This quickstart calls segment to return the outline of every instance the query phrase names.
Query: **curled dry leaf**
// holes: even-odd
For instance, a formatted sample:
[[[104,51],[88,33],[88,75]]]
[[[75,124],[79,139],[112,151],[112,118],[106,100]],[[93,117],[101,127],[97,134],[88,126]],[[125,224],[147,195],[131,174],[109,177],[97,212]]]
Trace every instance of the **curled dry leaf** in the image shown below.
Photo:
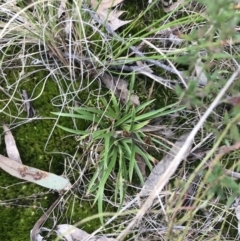
[[[139,195],[143,197],[143,196],[147,196],[154,188],[158,182],[158,181],[162,175],[166,170],[174,158],[174,157],[185,142],[189,134],[190,133],[186,133],[178,138],[178,139],[170,150],[168,154],[154,167],[146,181]],[[181,157],[184,158],[188,155],[191,149],[191,146],[190,146],[187,151],[185,155],[186,156]]]
[[[61,234],[67,241],[82,241],[86,240],[95,241],[116,241],[116,239],[110,238],[105,237],[107,236],[95,236],[91,237],[91,235],[84,231],[72,225],[66,224],[60,224],[62,225],[57,225],[57,232]]]
[[[106,88],[107,88],[113,92],[117,98],[120,98],[121,103],[126,104],[128,100],[129,99],[132,105],[139,106],[140,104],[139,98],[137,95],[133,95],[129,96],[130,95],[130,91],[128,89],[128,84],[125,80],[108,75],[110,74],[104,73],[101,77],[102,82],[105,84]]]
[[[7,126],[8,125],[3,124],[3,128],[5,133],[5,142],[7,154],[9,158],[21,164],[22,163],[18,149],[16,145],[16,144],[15,140],[11,132]]]
[[[124,11],[120,11],[116,10],[116,9],[111,11],[110,9],[123,2],[123,0],[100,0],[100,2],[98,2],[95,0],[91,0],[91,5],[93,9],[96,9],[97,8],[96,12],[101,20],[107,23],[110,27],[112,31],[114,31],[120,27],[132,21],[133,20],[123,21],[118,18],[124,13]]]
[[[19,163],[14,160],[11,159],[0,155],[0,168],[11,175],[20,179],[21,179],[32,182],[44,187],[60,191],[63,190],[68,190],[72,187],[68,179],[64,178],[65,177],[58,176],[52,173],[46,172],[36,168],[27,166]]]

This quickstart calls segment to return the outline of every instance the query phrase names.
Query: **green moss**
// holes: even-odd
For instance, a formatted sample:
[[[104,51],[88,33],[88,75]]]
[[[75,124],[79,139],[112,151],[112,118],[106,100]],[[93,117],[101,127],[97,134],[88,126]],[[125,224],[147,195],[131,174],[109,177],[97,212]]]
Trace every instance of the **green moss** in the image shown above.
[[[16,80],[18,75],[18,70],[7,73],[9,82],[2,85],[5,90],[10,84],[12,87],[8,93],[18,99],[8,102],[8,96],[0,91],[0,98],[5,101],[0,102],[0,110],[8,104],[3,115],[4,122],[11,127],[17,126],[12,130],[22,160],[24,164],[31,166],[60,175],[64,172],[64,153],[72,155],[76,152],[77,141],[73,137],[65,138],[67,133],[57,127],[53,129],[56,121],[56,117],[50,113],[54,111],[57,112],[61,110],[61,105],[54,107],[53,101],[60,102],[60,94],[59,85],[66,92],[67,89],[77,89],[77,83],[65,83],[67,82],[57,83],[52,78],[44,79],[47,75],[47,71],[38,71],[16,84]],[[43,212],[42,208],[47,209],[56,198],[54,194],[47,194],[43,196],[38,194],[46,192],[46,188],[30,183],[24,183],[20,180],[2,171],[0,173],[0,185],[1,187],[0,198],[2,205],[0,206],[1,220],[4,220],[1,226],[0,240],[10,240],[12,241],[29,240],[30,231]],[[96,209],[92,209],[87,202],[74,206],[74,211],[71,215],[67,210],[65,217],[62,221],[64,223],[68,222],[70,215],[72,222],[81,220],[86,217],[97,213]],[[26,90],[33,101],[32,104],[39,118],[28,122],[26,118],[27,114],[25,111],[19,112],[22,104],[20,94],[22,90]],[[74,129],[73,121],[69,118],[60,118],[58,124]],[[85,225],[88,231],[93,231],[100,222],[94,221]],[[75,96],[75,100],[87,101],[88,91]],[[1,154],[6,155],[4,140],[4,136],[2,134],[0,148]],[[76,123],[79,129],[85,129],[87,123],[79,121]],[[16,87],[15,95],[13,88]],[[29,72],[33,71],[29,68]],[[70,202],[69,206],[73,205]]]
[[[0,239],[3,240],[19,241],[22,240],[29,240],[30,232],[34,224],[34,218],[35,220],[38,215],[39,217],[40,212],[35,210],[32,208],[9,207],[8,207],[0,207],[1,217],[1,226]]]
[[[66,209],[65,215],[62,221],[63,223],[67,221],[67,220],[71,220],[71,224],[75,225],[82,221],[83,219],[87,218],[91,218],[91,215],[99,213],[96,206],[91,206],[90,202],[85,202],[81,201],[75,197],[71,196],[66,204],[64,208]],[[91,220],[82,224],[83,225],[78,225],[78,227],[84,229],[86,232],[91,233],[101,226],[100,221],[97,217],[96,219]]]

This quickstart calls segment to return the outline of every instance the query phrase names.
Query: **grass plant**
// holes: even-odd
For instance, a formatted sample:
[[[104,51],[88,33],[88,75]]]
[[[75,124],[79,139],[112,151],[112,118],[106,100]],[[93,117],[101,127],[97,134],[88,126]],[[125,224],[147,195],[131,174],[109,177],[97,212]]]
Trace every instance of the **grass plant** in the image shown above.
[[[70,108],[74,113],[53,113],[59,116],[85,120],[92,124],[85,130],[78,130],[67,128],[63,126],[58,126],[62,129],[68,132],[79,135],[78,141],[82,142],[84,153],[95,152],[94,156],[99,156],[94,164],[96,170],[89,184],[87,193],[97,190],[95,197],[95,203],[98,199],[98,204],[99,212],[102,213],[104,191],[107,180],[109,180],[113,172],[116,172],[115,189],[115,202],[123,203],[126,190],[126,183],[132,183],[134,171],[136,173],[139,180],[142,185],[144,184],[144,177],[136,160],[137,155],[143,160],[151,172],[155,159],[144,146],[147,145],[146,140],[157,150],[159,150],[159,144],[164,146],[160,141],[144,132],[144,127],[148,125],[150,121],[157,117],[166,116],[184,109],[184,106],[177,107],[178,103],[174,104],[152,111],[149,109],[154,100],[148,101],[136,107],[128,100],[125,106],[122,107],[112,92],[109,103],[105,97],[99,99],[99,107],[76,107]],[[131,86],[134,87],[134,73],[133,75]],[[152,132],[148,130],[147,132]]]

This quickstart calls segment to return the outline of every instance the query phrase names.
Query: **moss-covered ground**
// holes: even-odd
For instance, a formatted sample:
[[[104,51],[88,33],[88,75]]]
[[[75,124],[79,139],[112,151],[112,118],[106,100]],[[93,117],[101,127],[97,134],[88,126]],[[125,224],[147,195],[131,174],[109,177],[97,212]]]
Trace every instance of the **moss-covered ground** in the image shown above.
[[[14,137],[23,163],[30,166],[54,173],[58,175],[62,175],[64,170],[64,162],[65,154],[74,154],[77,144],[75,138],[64,138],[67,134],[59,128],[53,129],[55,121],[51,112],[60,110],[60,108],[52,105],[53,98],[57,97],[59,94],[58,84],[51,78],[43,81],[46,71],[39,70],[32,77],[32,75],[19,82],[15,95],[10,91],[18,100],[10,102],[2,115],[2,119],[10,128]],[[0,240],[11,240],[15,241],[25,240],[29,240],[30,231],[35,223],[59,195],[53,191],[49,191],[44,188],[34,184],[24,182],[2,171],[0,173],[0,203],[1,225]],[[72,207],[74,200],[70,198],[65,206],[69,206],[69,212],[66,212],[62,221],[63,223],[70,218],[76,222],[78,222],[87,215],[95,214],[96,210],[91,207],[88,202],[74,205],[74,211],[72,214]],[[39,118],[28,122],[26,118],[27,114],[25,111],[19,113],[22,103],[20,94],[21,90],[26,90],[35,100],[31,103],[35,110],[36,114]],[[19,70],[8,72],[8,84],[15,86],[15,76]],[[0,151],[2,155],[6,155],[3,130],[1,128],[1,140]],[[3,100],[0,104],[2,110],[6,106],[7,100],[5,92],[0,92],[0,99]],[[73,127],[70,119],[63,119],[59,123],[64,126]],[[86,224],[86,231],[90,231],[94,230],[97,222],[93,222],[94,225]],[[79,123],[78,127],[84,129],[84,124]],[[6,83],[3,83],[1,87],[6,88]],[[83,97],[84,93],[80,96]]]

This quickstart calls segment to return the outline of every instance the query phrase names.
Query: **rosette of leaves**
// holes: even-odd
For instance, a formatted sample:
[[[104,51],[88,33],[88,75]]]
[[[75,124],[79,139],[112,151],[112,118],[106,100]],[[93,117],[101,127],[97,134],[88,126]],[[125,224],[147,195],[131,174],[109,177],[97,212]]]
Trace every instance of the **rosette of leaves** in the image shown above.
[[[144,184],[144,178],[136,160],[136,154],[145,162],[147,167],[151,170],[155,159],[149,152],[146,147],[146,138],[155,148],[155,144],[159,146],[159,140],[150,136],[144,131],[144,127],[148,125],[151,120],[157,117],[164,116],[183,109],[185,107],[180,107],[175,104],[169,105],[159,109],[150,111],[154,100],[148,101],[136,107],[129,102],[122,107],[112,92],[110,97],[110,101],[103,97],[99,99],[98,107],[75,107],[71,108],[71,113],[53,113],[63,117],[78,118],[87,121],[92,122],[87,130],[76,130],[61,126],[59,127],[68,132],[73,133],[79,136],[78,140],[82,142],[85,153],[95,151],[98,157],[95,166],[96,170],[88,186],[88,193],[95,192],[95,202],[98,201],[98,207],[100,212],[102,212],[104,189],[110,174],[115,173],[116,181],[115,188],[115,200],[120,200],[121,204],[123,202],[126,188],[126,183],[129,182],[131,183],[134,175],[138,177],[141,183]]]

